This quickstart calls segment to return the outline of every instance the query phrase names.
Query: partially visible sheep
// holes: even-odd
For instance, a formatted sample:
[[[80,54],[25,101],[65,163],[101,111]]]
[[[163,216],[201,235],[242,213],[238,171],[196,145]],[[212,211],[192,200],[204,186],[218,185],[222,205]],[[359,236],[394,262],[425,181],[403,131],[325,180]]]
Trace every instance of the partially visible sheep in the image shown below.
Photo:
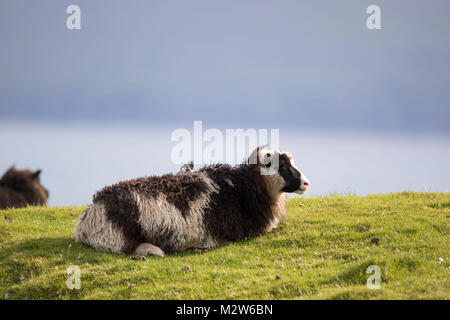
[[[3,176],[0,180],[0,209],[25,207],[29,205],[45,205],[48,198],[48,192],[40,183],[40,177],[41,169],[34,172],[28,169],[22,170],[17,170],[12,166]]]
[[[196,171],[189,170],[172,175],[155,176],[126,181],[104,188],[94,196],[93,203],[81,216],[75,230],[75,239],[105,251],[164,256],[164,252],[182,251],[191,248],[211,248],[227,242],[263,234],[272,230],[285,216],[286,192],[304,193],[309,188],[309,182],[294,165],[292,156],[288,153],[263,149],[257,149],[250,158],[258,160],[232,167],[224,164],[206,166]],[[278,170],[272,175],[262,175],[261,170],[271,165],[260,163],[262,159],[278,159]]]

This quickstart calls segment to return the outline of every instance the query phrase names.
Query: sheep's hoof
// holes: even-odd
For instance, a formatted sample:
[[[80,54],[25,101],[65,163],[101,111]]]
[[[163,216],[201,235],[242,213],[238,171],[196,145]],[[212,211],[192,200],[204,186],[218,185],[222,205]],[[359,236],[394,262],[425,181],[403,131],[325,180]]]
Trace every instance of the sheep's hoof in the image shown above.
[[[142,243],[136,248],[135,252],[136,254],[145,255],[154,255],[158,256],[163,257],[165,256],[164,252],[158,247],[150,243]]]

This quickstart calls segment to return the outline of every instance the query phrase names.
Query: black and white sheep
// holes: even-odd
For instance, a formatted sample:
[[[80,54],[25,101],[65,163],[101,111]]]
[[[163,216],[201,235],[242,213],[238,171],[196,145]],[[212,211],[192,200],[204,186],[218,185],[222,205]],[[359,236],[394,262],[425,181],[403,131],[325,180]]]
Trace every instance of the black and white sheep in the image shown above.
[[[81,216],[75,230],[75,240],[105,251],[164,256],[164,252],[175,252],[193,248],[211,248],[227,242],[263,234],[272,230],[286,215],[285,208],[286,192],[304,193],[310,187],[307,178],[295,167],[292,156],[288,153],[257,148],[249,159],[278,159],[278,170],[273,174],[261,174],[261,170],[269,166],[265,161],[252,161],[233,167],[223,164],[206,166],[196,171],[188,171],[160,176],[155,176],[126,181],[107,187],[96,193],[92,203]]]

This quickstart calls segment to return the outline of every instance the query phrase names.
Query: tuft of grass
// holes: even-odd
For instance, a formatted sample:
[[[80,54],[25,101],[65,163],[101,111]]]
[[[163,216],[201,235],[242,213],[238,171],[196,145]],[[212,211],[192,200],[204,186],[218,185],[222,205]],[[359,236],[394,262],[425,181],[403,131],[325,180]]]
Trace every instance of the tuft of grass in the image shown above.
[[[33,207],[0,211],[0,298],[15,299],[448,299],[450,295],[449,233],[450,193],[423,193],[403,192],[394,194],[361,196],[353,195],[290,199],[287,206],[288,217],[277,229],[266,235],[233,243],[211,250],[192,250],[163,257],[148,257],[146,261],[132,260],[130,256],[95,251],[91,248],[73,241],[72,230],[84,207],[71,207],[57,208]],[[369,265],[377,265],[381,271],[381,290],[368,289],[366,285],[369,276],[366,272]],[[66,283],[69,276],[66,271],[70,265],[79,265],[81,272],[81,289],[68,289]],[[379,239],[378,245],[370,240],[375,236]]]

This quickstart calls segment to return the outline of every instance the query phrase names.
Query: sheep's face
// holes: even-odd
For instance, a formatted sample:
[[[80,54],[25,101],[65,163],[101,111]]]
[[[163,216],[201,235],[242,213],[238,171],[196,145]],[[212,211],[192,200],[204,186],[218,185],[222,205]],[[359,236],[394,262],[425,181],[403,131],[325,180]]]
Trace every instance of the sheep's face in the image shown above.
[[[306,192],[310,185],[309,180],[300,171],[296,166],[292,155],[287,152],[281,152],[276,150],[262,149],[257,148],[249,160],[249,161],[258,154],[257,164],[261,166],[263,174],[268,175],[273,188],[278,192],[284,192],[302,194]]]
[[[17,192],[22,194],[26,199],[29,204],[38,205],[45,205],[47,201],[48,197],[48,192],[40,183],[40,177],[41,170],[34,171],[34,172],[28,169],[22,170],[17,170],[12,166],[3,176],[0,181],[0,185],[7,187]]]
[[[290,153],[284,152],[279,153],[279,174],[283,179],[285,181],[285,185],[282,189],[283,192],[293,192],[299,194],[303,194],[306,192],[310,185],[309,181],[305,175],[301,173],[299,169],[295,165],[294,159]]]

